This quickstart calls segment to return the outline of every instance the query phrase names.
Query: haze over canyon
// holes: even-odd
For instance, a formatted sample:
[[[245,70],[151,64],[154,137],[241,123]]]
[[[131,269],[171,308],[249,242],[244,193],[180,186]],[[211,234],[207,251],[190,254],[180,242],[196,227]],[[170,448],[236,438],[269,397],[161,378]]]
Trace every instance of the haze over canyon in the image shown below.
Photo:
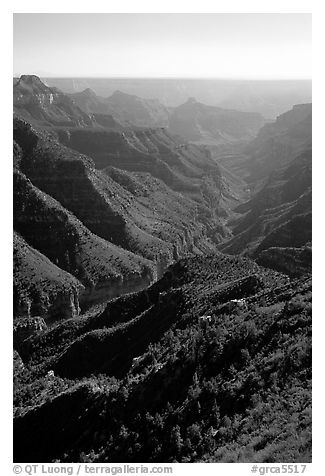
[[[259,81],[196,79],[43,78],[26,74],[13,79],[14,291],[14,462],[311,462],[311,307],[312,193],[312,110],[310,81]]]

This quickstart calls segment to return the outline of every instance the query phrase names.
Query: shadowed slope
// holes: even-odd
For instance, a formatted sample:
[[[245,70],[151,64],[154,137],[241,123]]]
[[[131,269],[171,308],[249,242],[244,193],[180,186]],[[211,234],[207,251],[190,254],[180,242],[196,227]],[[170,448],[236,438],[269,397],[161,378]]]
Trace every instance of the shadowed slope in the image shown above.
[[[311,241],[311,185],[312,173],[311,150],[307,150],[301,154],[287,166],[272,174],[263,188],[249,201],[239,206],[236,211],[242,214],[233,224],[233,231],[234,237],[220,246],[223,251],[231,254],[242,253],[257,256],[259,252],[270,247],[299,247]]]
[[[54,263],[62,269],[74,275],[85,287],[85,291],[80,298],[81,303],[96,301],[114,296],[126,291],[129,286],[131,291],[143,287],[151,282],[155,276],[155,271],[153,263],[118,247],[100,238],[89,231],[84,225],[65,209],[53,198],[37,189],[24,175],[17,171],[14,175],[14,228],[27,240],[29,244],[43,253]]]
[[[79,313],[79,299],[84,289],[81,283],[69,273],[64,271],[54,264],[45,256],[28,245],[24,239],[14,231],[14,317],[25,317],[42,315],[49,322],[58,319],[73,317]]]
[[[249,260],[219,255],[212,257],[198,257],[175,264],[163,278],[149,289],[147,301],[142,293],[113,301],[93,319],[72,319],[68,328],[65,322],[30,341],[30,361],[25,364],[31,369],[29,396],[17,391],[16,398],[22,415],[15,418],[15,461],[79,461],[83,458],[93,462],[141,461],[216,462],[265,462],[282,460],[306,462],[310,460],[310,281],[290,281],[283,276],[260,267]],[[79,375],[82,367],[85,374],[102,372],[119,376],[121,380],[104,375],[94,375],[81,381],[37,376],[52,368],[58,357],[56,371]],[[235,297],[245,299],[245,308],[229,307],[227,301]],[[118,322],[119,308],[124,310],[122,322]],[[247,276],[258,278],[253,287]]]

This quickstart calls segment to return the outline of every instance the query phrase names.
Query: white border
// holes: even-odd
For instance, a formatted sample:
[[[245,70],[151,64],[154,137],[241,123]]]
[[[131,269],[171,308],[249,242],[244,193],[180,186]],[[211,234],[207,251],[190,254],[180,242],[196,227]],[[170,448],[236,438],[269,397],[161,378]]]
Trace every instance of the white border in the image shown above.
[[[324,321],[323,284],[325,244],[324,216],[325,142],[325,109],[324,96],[325,80],[324,76],[325,18],[322,2],[310,1],[281,1],[275,0],[271,2],[230,0],[222,3],[213,1],[190,1],[178,2],[169,0],[159,3],[146,0],[112,2],[93,0],[89,2],[74,2],[63,0],[48,2],[31,0],[8,2],[1,6],[1,43],[2,47],[1,98],[1,212],[2,223],[1,244],[1,279],[2,309],[1,324],[2,328],[1,355],[1,380],[2,384],[1,399],[2,460],[5,464],[1,473],[7,475],[12,474],[12,391],[12,246],[12,125],[11,121],[12,109],[12,13],[35,12],[69,12],[76,13],[86,12],[171,13],[313,13],[313,145],[313,292],[313,429],[313,463],[307,469],[305,474],[318,476],[325,473],[321,466],[324,461],[323,437],[324,429],[324,375],[323,368],[324,362],[323,341],[325,337]],[[250,474],[250,465],[241,464],[233,465],[222,464],[196,465],[178,465],[173,474],[195,474],[199,471],[221,475],[234,474]]]

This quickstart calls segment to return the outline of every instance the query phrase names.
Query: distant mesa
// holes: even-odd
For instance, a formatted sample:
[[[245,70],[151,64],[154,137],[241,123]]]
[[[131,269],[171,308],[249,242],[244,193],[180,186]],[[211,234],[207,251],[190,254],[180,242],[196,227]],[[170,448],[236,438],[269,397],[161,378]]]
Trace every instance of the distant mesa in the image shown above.
[[[265,122],[263,117],[257,113],[245,112],[227,109],[223,109],[219,107],[207,105],[197,101],[194,97],[190,97],[185,103],[175,108],[171,109],[169,120],[169,130],[191,142],[212,145],[219,145],[236,143],[253,139]]]
[[[80,92],[65,95],[60,89],[47,87],[37,76],[23,75],[14,85],[14,110],[20,116],[43,127],[60,127],[109,130],[119,130],[123,128],[142,127],[164,128],[188,141],[202,144],[215,145],[235,143],[249,140],[255,137],[264,123],[264,118],[260,114],[223,109],[219,107],[211,106],[198,102],[194,96],[190,96],[185,103],[175,108],[168,108],[157,99],[145,99],[133,94],[126,93],[119,89],[115,90],[111,96],[105,97],[97,95],[93,89],[88,87]]]
[[[56,86],[66,93],[71,93],[83,90],[87,87],[91,87],[100,97],[109,97],[117,90],[142,98],[156,98],[168,109],[177,107],[187,101],[189,97],[195,97],[198,102],[233,110],[259,113],[268,120],[274,120],[280,114],[290,109],[295,104],[311,102],[311,81],[289,81],[229,80],[207,79],[182,79],[176,78],[160,79],[154,78],[150,79],[128,78],[52,78],[48,74],[46,80],[49,85]]]

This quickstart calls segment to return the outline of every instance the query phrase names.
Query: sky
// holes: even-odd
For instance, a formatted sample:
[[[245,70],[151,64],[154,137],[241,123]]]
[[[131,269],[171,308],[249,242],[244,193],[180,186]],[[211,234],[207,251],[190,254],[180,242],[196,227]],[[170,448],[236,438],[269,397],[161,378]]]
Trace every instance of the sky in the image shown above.
[[[186,77],[247,79],[311,79],[311,14],[258,13],[228,14],[207,13],[197,14],[134,13],[84,14],[50,14],[20,13],[14,15],[14,48],[13,69],[14,75],[33,74],[45,77]]]

